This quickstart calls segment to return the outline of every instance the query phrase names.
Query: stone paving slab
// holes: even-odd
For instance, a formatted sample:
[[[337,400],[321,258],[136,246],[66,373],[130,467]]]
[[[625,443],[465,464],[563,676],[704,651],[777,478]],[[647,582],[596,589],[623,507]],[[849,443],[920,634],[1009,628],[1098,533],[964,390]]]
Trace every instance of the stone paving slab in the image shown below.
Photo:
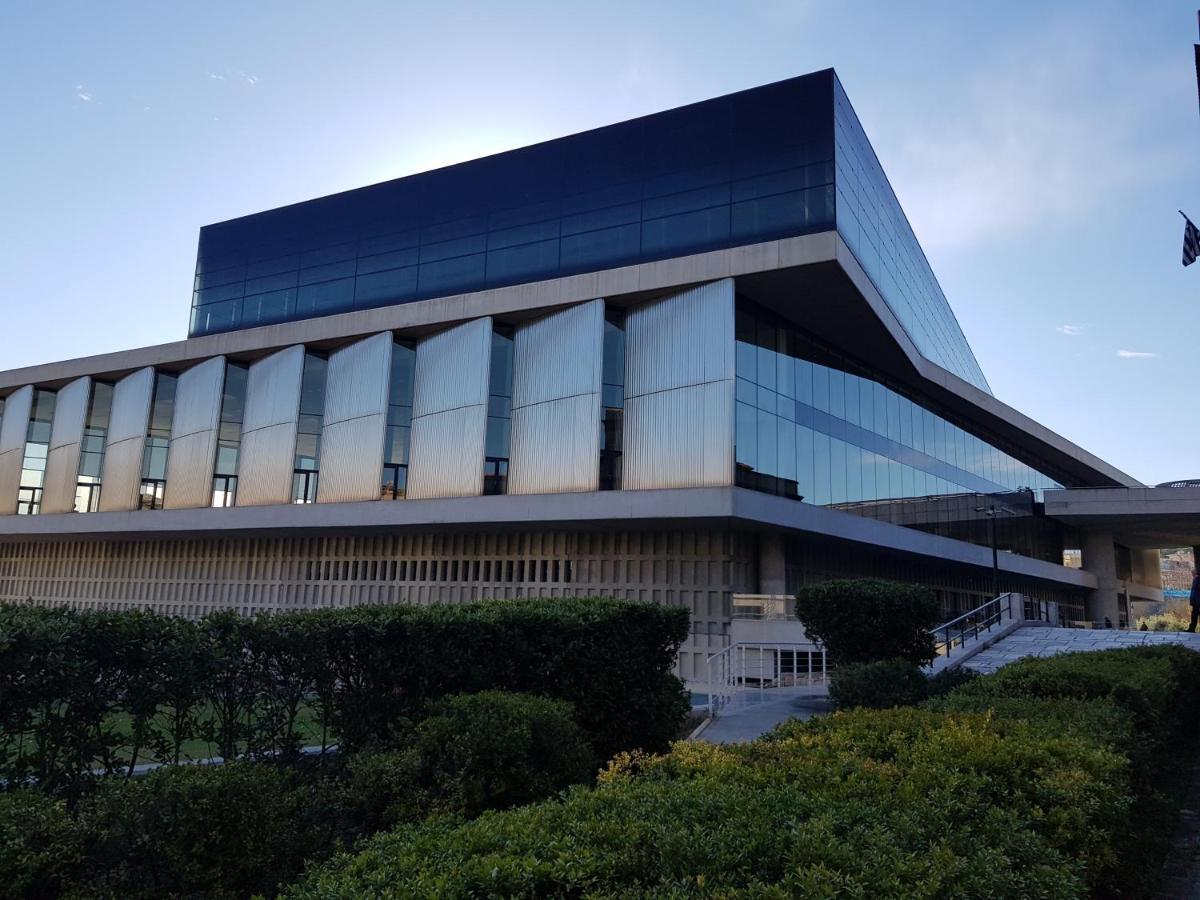
[[[1088,652],[1130,646],[1178,644],[1200,652],[1200,635],[1183,632],[1149,632],[1091,629],[1074,629],[1043,627],[1023,627],[965,661],[964,667],[983,673],[989,673],[1006,664],[1025,657],[1042,657],[1071,652]]]

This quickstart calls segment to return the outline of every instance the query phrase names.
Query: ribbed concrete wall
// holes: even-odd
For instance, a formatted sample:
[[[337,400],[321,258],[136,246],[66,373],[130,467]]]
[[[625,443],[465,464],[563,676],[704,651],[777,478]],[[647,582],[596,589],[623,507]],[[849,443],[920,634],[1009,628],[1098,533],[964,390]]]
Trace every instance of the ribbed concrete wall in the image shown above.
[[[482,491],[492,324],[491,317],[485,317],[422,340],[417,346],[414,377],[414,400],[407,496],[411,499],[480,495]]]
[[[339,349],[329,357],[317,499],[320,503],[379,499],[393,338],[389,331]]]
[[[623,488],[631,490],[732,484],[734,472],[734,280],[726,278],[633,308],[626,320],[626,347]]]
[[[220,409],[224,387],[225,357],[215,357],[181,373],[177,382],[167,468],[167,489],[164,504],[166,508],[201,508],[211,506],[213,473],[218,440]]]
[[[304,361],[304,346],[296,346],[278,352],[249,366],[246,403],[238,465],[238,482],[237,505],[244,506],[290,503],[302,374]]]
[[[598,489],[604,301],[594,300],[518,327],[514,340],[512,431],[508,492],[514,494],[591,491]]]
[[[114,387],[111,413],[102,472],[99,511],[106,512],[136,509],[141,482],[143,455],[153,393],[155,369],[148,366],[118,381]]]
[[[24,386],[7,396],[0,425],[0,515],[16,515],[20,478],[33,395],[33,386]]]
[[[71,382],[57,393],[40,510],[44,514],[72,512],[74,507],[82,441],[91,393],[91,378],[85,377]]]

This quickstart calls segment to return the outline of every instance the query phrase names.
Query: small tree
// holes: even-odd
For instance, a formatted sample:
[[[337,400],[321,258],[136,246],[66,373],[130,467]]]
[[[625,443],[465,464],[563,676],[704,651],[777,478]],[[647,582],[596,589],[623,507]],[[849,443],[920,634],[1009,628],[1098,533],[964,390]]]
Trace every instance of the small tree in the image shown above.
[[[836,580],[804,587],[797,595],[797,613],[809,637],[821,641],[834,665],[903,658],[917,665],[928,664],[936,654],[931,630],[937,623],[940,610],[935,594],[927,587],[886,581],[885,580]]]

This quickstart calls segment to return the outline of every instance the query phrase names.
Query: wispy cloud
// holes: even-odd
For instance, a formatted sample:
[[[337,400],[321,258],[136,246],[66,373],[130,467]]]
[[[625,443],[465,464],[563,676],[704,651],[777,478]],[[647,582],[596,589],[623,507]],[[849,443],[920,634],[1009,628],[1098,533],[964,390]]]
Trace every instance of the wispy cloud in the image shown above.
[[[1116,350],[1117,357],[1124,359],[1137,359],[1156,358],[1159,354],[1154,352],[1138,351],[1134,351],[1123,349]]]
[[[207,76],[209,79],[222,81],[226,80],[223,74],[216,73],[209,71],[211,72],[207,72]]]
[[[75,86],[76,96],[81,100],[85,102],[90,102],[94,99],[94,95],[89,91],[85,89],[84,85],[80,84]]]
[[[945,119],[906,122],[885,111],[882,118],[897,137],[883,161],[923,243],[931,248],[966,249],[1075,222],[1120,192],[1171,176],[1183,163],[1177,152],[1146,141],[1146,124],[1157,112],[1145,99],[1165,93],[1161,85],[1178,76],[1173,66],[1146,67],[1115,79],[1109,70],[1112,56],[1076,37],[1076,51],[1064,54],[1059,36],[1047,36],[1044,42],[1034,41],[947,91]],[[1112,88],[1097,92],[1098,80]]]
[[[253,86],[258,83],[259,78],[255,75],[240,71],[238,72],[239,77],[248,84]]]
[[[1056,330],[1061,333],[1068,336],[1079,336],[1083,331],[1085,326],[1078,325],[1065,324],[1057,326]]]

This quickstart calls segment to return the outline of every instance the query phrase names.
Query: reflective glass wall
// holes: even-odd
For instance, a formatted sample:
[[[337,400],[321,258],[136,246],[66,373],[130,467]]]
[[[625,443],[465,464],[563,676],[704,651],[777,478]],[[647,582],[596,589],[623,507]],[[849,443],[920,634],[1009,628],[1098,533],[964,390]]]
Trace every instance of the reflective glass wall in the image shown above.
[[[991,391],[973,353],[840,83],[834,78],[834,98],[837,229],[922,355],[984,391]]]
[[[619,309],[607,309],[605,316],[602,352],[601,419],[601,440],[599,482],[599,490],[617,490],[621,488],[623,441],[624,385],[625,350],[624,311]]]
[[[386,418],[381,493],[382,499],[401,499],[406,496],[413,400],[414,393],[415,349],[410,342],[395,341],[392,348],[388,402]]]
[[[27,429],[18,497],[17,514],[32,515],[40,512],[51,431],[56,400],[56,392],[44,389],[34,389],[30,417]]]
[[[203,228],[200,234],[190,334],[194,336],[527,282],[829,229],[834,227],[832,70],[820,72],[525,148]]]
[[[93,381],[91,388],[91,395],[81,443],[75,502],[75,512],[93,512],[98,510],[99,504],[104,454],[110,418],[114,386],[109,383]]]
[[[1061,536],[1057,526],[1036,514],[1035,505],[1043,489],[1059,487],[1058,482],[887,384],[880,374],[840,354],[739,297],[736,322],[736,478],[738,485],[978,543],[990,543],[987,519],[995,514],[1002,548],[1061,563]]]
[[[243,426],[249,366],[245,364],[226,362],[219,417],[218,436],[214,469],[211,506],[216,507],[233,507],[236,501],[238,461],[240,452],[242,424]]]
[[[492,335],[489,378],[488,412],[486,429],[483,491],[485,495],[507,494],[507,477],[510,458],[512,402],[513,345],[513,328],[506,326],[496,325]]]
[[[321,438],[325,405],[326,377],[328,365],[327,355],[322,352],[306,350],[304,355],[294,463],[292,502],[299,504],[316,503],[319,472]]]
[[[137,509],[142,510],[154,510],[163,508],[166,487],[166,476],[177,376],[156,371],[148,428],[143,455],[143,469]]]

